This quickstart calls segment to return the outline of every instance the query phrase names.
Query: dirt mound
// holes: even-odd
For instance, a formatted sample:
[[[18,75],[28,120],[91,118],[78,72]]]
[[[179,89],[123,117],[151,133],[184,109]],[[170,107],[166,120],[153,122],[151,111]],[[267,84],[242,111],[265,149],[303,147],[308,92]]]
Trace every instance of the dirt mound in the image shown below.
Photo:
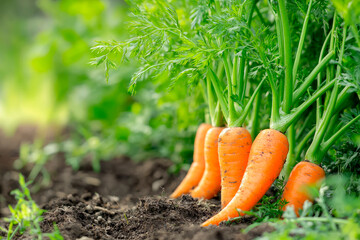
[[[239,223],[230,226],[224,225],[201,228],[200,224],[213,215],[220,209],[220,202],[218,198],[208,201],[197,200],[187,196],[177,199],[168,199],[169,194],[173,191],[186,174],[182,171],[179,176],[169,175],[167,171],[172,163],[166,159],[150,159],[142,163],[135,163],[125,156],[101,162],[101,171],[97,173],[93,171],[90,161],[84,161],[78,171],[74,171],[65,162],[64,156],[59,156],[47,163],[45,167],[51,177],[50,185],[43,187],[38,191],[32,191],[32,197],[41,208],[48,211],[42,215],[44,219],[41,225],[42,232],[53,232],[53,223],[56,223],[65,239],[77,240],[116,239],[167,239],[171,240],[202,239],[252,239],[273,229],[266,224],[258,227],[246,234],[241,232],[254,220],[250,218],[243,218]],[[4,147],[0,156],[0,164],[5,167],[0,169],[0,213],[1,217],[9,215],[8,204],[15,204],[15,199],[9,193],[18,187],[18,174],[21,172],[26,178],[31,170],[32,166],[17,172],[11,167],[18,154],[19,141]],[[30,235],[17,236],[17,239],[33,239]],[[7,226],[4,222],[0,220],[0,226]],[[38,177],[33,185],[42,180]],[[0,133],[0,141],[4,140]]]
[[[117,197],[102,197],[97,194],[83,194],[82,196],[74,195],[70,195],[65,198],[54,200],[42,207],[48,211],[43,215],[45,220],[41,223],[41,227],[44,232],[51,232],[53,229],[53,223],[56,223],[65,239],[79,239],[87,237],[91,239],[102,239],[106,240],[119,239],[194,239],[251,239],[262,234],[264,231],[271,231],[271,228],[265,225],[259,227],[246,234],[241,233],[242,229],[249,225],[249,223],[241,223],[237,225],[204,228],[200,228],[199,224],[209,218],[218,211],[220,204],[218,200],[206,201],[199,201],[194,199],[189,196],[184,196],[179,199],[169,199],[165,197],[150,197],[140,198],[135,207],[127,210],[121,207],[122,204]]]
[[[125,199],[126,204],[129,205],[136,202],[138,197],[146,196],[155,194],[158,195],[168,195],[170,190],[174,189],[185,174],[181,172],[180,176],[168,175],[167,170],[172,163],[164,159],[154,159],[141,163],[135,163],[126,157],[116,158],[110,161],[101,162],[101,171],[98,173],[94,172],[90,163],[84,163],[79,171],[75,171],[70,167],[66,165],[64,159],[60,158],[53,160],[46,165],[46,167],[51,177],[51,181],[50,185],[44,187],[39,191],[32,194],[35,201],[39,204],[48,203],[50,200],[65,197],[70,194],[98,193],[103,196],[116,196],[120,199]],[[7,215],[7,205],[15,203],[14,198],[9,194],[12,190],[18,188],[18,171],[13,170],[0,174],[0,192],[4,199],[0,204],[2,208],[1,215]],[[30,167],[21,171],[26,177],[32,168]],[[38,183],[42,179],[37,179]]]

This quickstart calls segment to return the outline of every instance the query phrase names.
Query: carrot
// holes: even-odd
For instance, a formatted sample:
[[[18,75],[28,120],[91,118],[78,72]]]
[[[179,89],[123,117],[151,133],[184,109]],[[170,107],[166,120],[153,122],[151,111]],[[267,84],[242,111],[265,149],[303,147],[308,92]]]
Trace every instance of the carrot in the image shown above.
[[[205,142],[205,170],[203,175],[198,186],[190,193],[193,198],[199,198],[210,199],[214,197],[220,190],[221,186],[221,179],[219,162],[218,155],[218,141],[219,135],[224,128],[222,127],[214,127],[207,131]]]
[[[307,192],[307,187],[314,186],[325,177],[325,173],[323,169],[319,165],[306,161],[302,161],[297,164],[293,169],[291,173],[288,181],[285,187],[282,199],[288,202],[283,208],[284,211],[288,206],[293,206],[296,214],[299,215],[299,210],[302,209],[304,202],[307,200],[312,202],[313,200],[312,196]]]
[[[219,136],[218,150],[221,173],[221,207],[224,208],[231,200],[235,195],[238,190],[244,174],[248,161],[252,141],[250,133],[244,128],[241,127],[225,128]]]
[[[193,162],[187,174],[183,180],[173,193],[169,196],[172,198],[177,198],[184,194],[188,194],[191,190],[197,186],[201,179],[203,175],[205,168],[204,150],[205,142],[205,137],[208,130],[212,127],[210,124],[206,124],[202,123],[198,128],[195,138],[194,149]]]
[[[238,216],[239,214],[237,210],[249,211],[262,197],[270,187],[274,181],[279,175],[285,161],[289,147],[287,137],[279,131],[271,129],[267,129],[260,132],[253,143],[250,153],[247,167],[240,186],[236,194],[226,207],[217,214],[202,224],[202,226],[217,225],[221,222]]]

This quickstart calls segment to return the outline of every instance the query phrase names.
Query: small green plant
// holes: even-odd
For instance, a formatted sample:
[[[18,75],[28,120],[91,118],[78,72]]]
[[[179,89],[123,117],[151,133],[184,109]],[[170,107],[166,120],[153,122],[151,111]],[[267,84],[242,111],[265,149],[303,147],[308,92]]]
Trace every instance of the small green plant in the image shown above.
[[[53,143],[43,146],[43,142],[38,138],[34,143],[25,143],[20,146],[20,154],[19,158],[15,161],[14,166],[17,169],[21,169],[27,165],[31,165],[31,170],[28,177],[30,181],[34,181],[41,174],[41,181],[37,181],[32,187],[32,191],[36,191],[44,186],[48,186],[51,180],[50,175],[44,166],[53,156],[59,152],[59,147],[57,144]]]
[[[317,203],[313,205],[310,202],[306,201],[299,217],[296,216],[293,208],[287,208],[283,215],[284,221],[277,218],[263,219],[276,229],[270,233],[266,233],[258,239],[264,240],[281,239],[279,240],[298,239],[359,239],[360,235],[360,220],[359,216],[360,210],[360,205],[358,202],[358,196],[345,194],[345,186],[349,184],[347,179],[341,176],[331,176],[321,188],[317,199]],[[247,228],[244,232],[246,232],[263,223],[254,223]]]
[[[277,219],[281,217],[283,213],[283,207],[287,202],[280,197],[283,192],[284,188],[284,179],[280,178],[275,181],[273,185],[273,190],[271,194],[266,194],[261,200],[258,205],[255,206],[252,210],[248,211],[238,211],[244,213],[255,218],[254,221],[255,225],[252,226],[257,226],[256,223],[260,223],[274,219]],[[243,218],[240,216],[238,217],[226,222],[230,224],[237,221]]]
[[[8,206],[11,213],[10,217],[3,219],[10,224],[7,229],[0,226],[0,230],[7,233],[7,240],[13,239],[20,234],[28,233],[30,235],[35,239],[41,240],[47,238],[51,240],[64,240],[60,233],[56,225],[54,224],[54,233],[42,233],[40,226],[40,222],[43,220],[42,215],[45,211],[38,207],[31,197],[30,192],[28,186],[30,182],[26,183],[24,176],[20,174],[19,179],[20,189],[13,190],[11,194],[15,196],[17,203],[14,208],[12,206]]]

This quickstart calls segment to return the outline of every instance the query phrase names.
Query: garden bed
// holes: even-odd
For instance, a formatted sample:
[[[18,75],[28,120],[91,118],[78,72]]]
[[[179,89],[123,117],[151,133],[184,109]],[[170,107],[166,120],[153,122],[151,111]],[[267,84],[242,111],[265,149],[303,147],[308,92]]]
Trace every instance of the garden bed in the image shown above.
[[[40,207],[47,211],[43,215],[44,220],[40,223],[43,232],[53,232],[53,223],[56,223],[64,239],[202,239],[252,239],[271,229],[268,225],[259,226],[246,234],[240,231],[252,223],[252,218],[244,218],[242,222],[235,225],[203,228],[198,225],[216,213],[220,207],[220,202],[218,198],[208,201],[196,200],[187,195],[175,200],[167,197],[184,176],[184,171],[177,176],[169,175],[167,171],[172,162],[164,159],[153,159],[140,163],[135,163],[126,157],[116,158],[110,161],[101,163],[101,171],[97,173],[93,171],[90,163],[85,160],[79,171],[74,171],[66,165],[63,156],[57,158],[47,163],[46,167],[52,178],[51,184],[32,194],[33,198]],[[8,204],[14,204],[15,200],[10,194],[11,190],[18,188],[18,171],[9,168],[1,170],[1,217],[9,215]],[[4,165],[11,165],[17,154],[13,147],[8,148],[12,155],[3,148],[0,162]],[[25,169],[21,172],[26,176],[30,169]],[[31,239],[25,235],[18,239]]]

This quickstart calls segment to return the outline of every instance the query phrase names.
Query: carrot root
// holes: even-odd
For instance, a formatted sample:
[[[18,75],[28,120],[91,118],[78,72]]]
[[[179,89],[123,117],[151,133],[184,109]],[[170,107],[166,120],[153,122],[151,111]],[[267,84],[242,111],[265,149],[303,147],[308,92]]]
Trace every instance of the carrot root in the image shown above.
[[[303,205],[306,200],[312,202],[313,200],[312,196],[308,193],[307,188],[311,186],[316,186],[325,176],[325,172],[321,167],[316,164],[306,161],[302,161],[297,164],[293,169],[289,177],[289,179],[285,187],[282,199],[288,202],[283,208],[283,210],[290,206],[294,207],[295,213],[299,216],[299,210],[302,209]]]
[[[183,180],[180,184],[170,196],[172,198],[177,198],[184,194],[188,194],[191,190],[197,186],[201,179],[203,175],[205,168],[204,150],[205,142],[205,137],[207,132],[212,126],[209,124],[204,124],[204,123],[199,126],[195,138],[194,149],[193,162],[187,174]]]
[[[245,128],[237,127],[232,128],[227,128],[223,130],[219,136],[218,150],[221,173],[221,208],[224,208],[232,199],[235,195],[238,190],[244,174],[248,161],[248,159],[252,142],[251,135]]]
[[[202,224],[203,227],[211,225],[216,225],[225,220],[239,216],[238,210],[250,211],[263,196],[270,187],[274,181],[279,175],[285,161],[289,147],[288,141],[285,135],[278,131],[269,129],[260,132],[253,143],[251,149],[249,157],[248,164],[239,189],[234,197],[225,208],[221,210],[218,214],[214,216]]]
[[[190,193],[193,198],[199,198],[210,199],[214,197],[220,190],[221,186],[221,179],[219,162],[218,155],[218,141],[219,135],[224,128],[222,127],[214,127],[207,131],[205,142],[205,170],[203,175],[197,187],[192,191]]]

